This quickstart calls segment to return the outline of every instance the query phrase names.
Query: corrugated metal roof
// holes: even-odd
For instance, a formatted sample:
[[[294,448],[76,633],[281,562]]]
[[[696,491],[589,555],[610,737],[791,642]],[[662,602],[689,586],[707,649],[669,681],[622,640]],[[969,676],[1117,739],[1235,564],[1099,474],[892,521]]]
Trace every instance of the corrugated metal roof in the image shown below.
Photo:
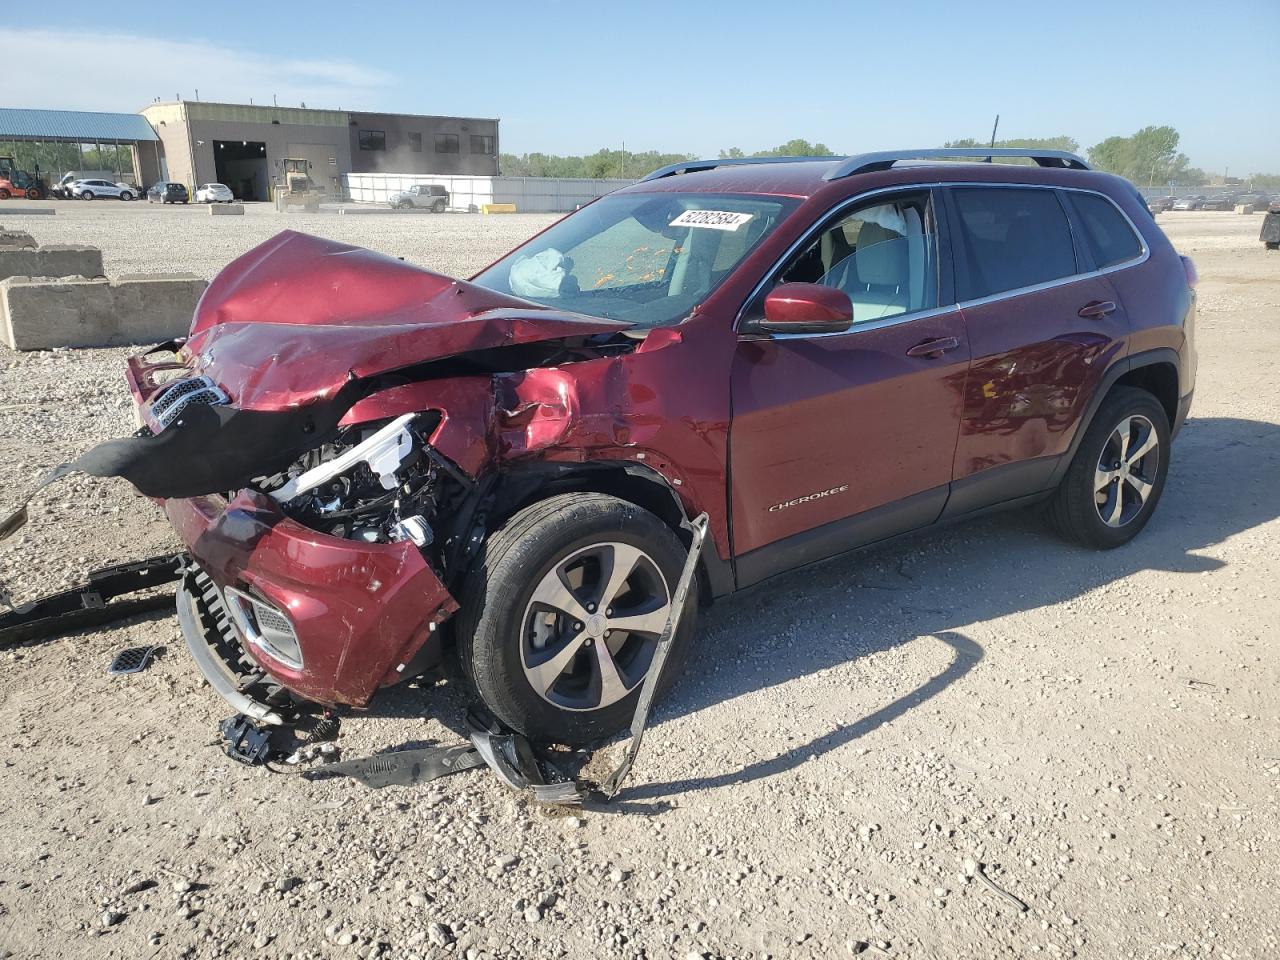
[[[158,137],[145,118],[137,114],[6,108],[0,107],[0,139],[32,139],[65,140],[86,142],[109,141],[157,141]]]

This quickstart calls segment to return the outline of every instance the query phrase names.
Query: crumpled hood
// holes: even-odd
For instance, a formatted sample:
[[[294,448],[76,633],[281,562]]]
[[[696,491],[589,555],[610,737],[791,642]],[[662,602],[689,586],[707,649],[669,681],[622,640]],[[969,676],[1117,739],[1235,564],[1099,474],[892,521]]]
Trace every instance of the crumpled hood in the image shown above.
[[[438,274],[368,250],[287,230],[235,260],[209,285],[197,308],[186,348],[197,371],[210,377],[227,392],[233,405],[242,409],[277,410],[333,397],[345,383],[428,361],[501,346],[621,331],[631,324],[561,312]]]

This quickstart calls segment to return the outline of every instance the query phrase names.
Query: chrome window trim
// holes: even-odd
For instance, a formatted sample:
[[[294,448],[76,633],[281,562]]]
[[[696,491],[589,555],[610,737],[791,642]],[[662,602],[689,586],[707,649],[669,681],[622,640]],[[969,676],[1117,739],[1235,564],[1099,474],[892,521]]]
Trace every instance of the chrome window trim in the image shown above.
[[[1033,184],[969,181],[946,181],[933,183],[909,183],[880,188],[850,197],[833,207],[805,231],[770,267],[745,300],[735,316],[734,331],[740,336],[747,335],[776,340],[812,339],[841,337],[961,310],[1089,279],[1093,279],[1145,263],[1150,258],[1150,248],[1143,233],[1114,199],[1100,191],[1077,187],[1065,187],[1052,184]],[[741,330],[745,311],[786,262],[806,243],[812,239],[822,226],[851,206],[883,194],[958,187],[1025,189],[1039,189],[1092,194],[1107,200],[1120,214],[1139,240],[1141,251],[1138,257],[1098,270],[1094,270],[978,298],[859,324],[852,324],[847,330],[822,333],[772,333]]]

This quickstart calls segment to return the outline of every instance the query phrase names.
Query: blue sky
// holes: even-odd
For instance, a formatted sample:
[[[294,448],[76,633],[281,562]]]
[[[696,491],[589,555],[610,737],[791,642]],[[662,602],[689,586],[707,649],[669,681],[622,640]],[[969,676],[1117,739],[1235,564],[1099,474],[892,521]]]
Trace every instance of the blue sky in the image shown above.
[[[800,136],[842,151],[937,145],[947,139],[988,136],[994,114],[1001,113],[1001,136],[1074,135],[1085,148],[1108,135],[1128,134],[1147,124],[1175,125],[1191,162],[1215,172],[1280,171],[1280,0],[1240,0],[1220,3],[1042,2],[997,3],[662,0],[627,5],[570,0],[470,3],[335,3],[193,4],[59,3],[56,28],[0,27],[0,105],[135,111],[157,96],[265,102],[275,93],[282,104],[500,117],[503,151],[585,152],[610,144],[712,155],[723,147],[763,148]]]

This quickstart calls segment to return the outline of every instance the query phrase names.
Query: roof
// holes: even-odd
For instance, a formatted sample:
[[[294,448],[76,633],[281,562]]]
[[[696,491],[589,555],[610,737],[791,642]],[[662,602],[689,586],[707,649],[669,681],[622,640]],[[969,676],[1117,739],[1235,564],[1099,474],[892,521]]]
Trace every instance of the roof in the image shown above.
[[[157,141],[158,137],[146,119],[140,115],[132,114],[34,109],[0,108],[0,139],[61,140],[84,142],[115,141]]]
[[[842,193],[903,183],[934,183],[950,181],[1052,183],[1060,185],[1075,185],[1105,175],[1092,171],[1051,166],[976,162],[905,162],[885,168],[881,163],[863,173],[841,174],[841,168],[855,158],[832,157],[828,158],[770,158],[765,162],[747,162],[710,166],[715,161],[696,161],[688,171],[642,180],[624,190],[628,192],[690,192],[759,194],[806,198],[821,192]]]
[[[761,194],[797,197],[809,197],[825,184],[824,176],[843,161],[843,156],[819,160],[799,159],[792,161],[783,160],[767,163],[718,166],[656,179],[641,180],[631,187],[625,188],[628,192],[699,192]]]

